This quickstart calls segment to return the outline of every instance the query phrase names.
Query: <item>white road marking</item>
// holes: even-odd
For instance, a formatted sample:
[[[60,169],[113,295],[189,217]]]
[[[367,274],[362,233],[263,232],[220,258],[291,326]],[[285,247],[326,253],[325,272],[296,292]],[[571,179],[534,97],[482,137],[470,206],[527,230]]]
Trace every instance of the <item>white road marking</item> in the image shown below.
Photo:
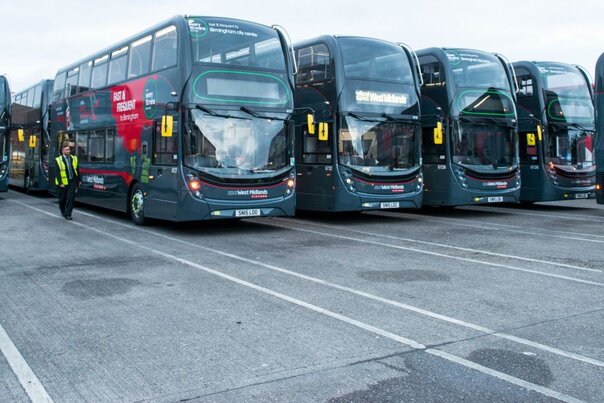
[[[342,235],[332,234],[324,232],[299,228],[271,223],[266,223],[265,225],[280,227],[295,231],[310,233],[323,236],[341,239],[383,247],[409,251],[434,256],[462,261],[487,266],[502,268],[510,270],[539,275],[568,281],[583,284],[600,287],[604,287],[604,283],[586,280],[573,277],[544,272],[537,270],[526,269],[519,267],[508,265],[489,262],[476,259],[460,257],[443,253],[428,251],[420,249],[395,245],[374,241],[361,239]]]
[[[334,226],[325,224],[282,218],[273,218],[273,220],[297,223],[303,225],[332,229],[365,235],[390,239],[439,247],[486,255],[506,258],[543,264],[568,268],[578,270],[602,273],[602,270],[554,262],[512,255],[498,253],[481,250],[425,241],[417,240],[395,236],[358,230],[340,226]]]
[[[546,396],[554,398],[567,403],[581,403],[583,401],[539,385],[534,384],[512,376],[492,369],[473,362],[448,353],[440,350],[428,349],[426,352],[433,355],[472,369],[510,383],[536,392]]]
[[[572,233],[561,231],[554,231],[544,230],[544,232],[530,231],[515,229],[511,228],[522,228],[517,226],[488,222],[488,227],[485,222],[480,222],[472,220],[448,218],[449,217],[439,217],[413,214],[409,213],[391,212],[378,214],[377,212],[372,212],[372,214],[384,216],[390,216],[411,217],[415,218],[422,217],[422,220],[442,223],[443,222],[449,223],[453,225],[473,228],[477,228],[490,231],[501,231],[529,235],[536,235],[542,237],[571,240],[575,241],[597,243],[604,243],[604,240],[596,239],[590,239],[589,237],[601,238],[603,236],[591,234]],[[468,224],[470,223],[477,223],[475,224]],[[563,235],[556,235],[558,233]]]
[[[573,220],[594,222],[594,219],[600,219],[604,218],[604,216],[593,215],[585,214],[576,214],[578,215],[559,213],[555,213],[549,214],[547,213],[529,212],[525,210],[515,209],[508,208],[500,206],[493,206],[477,205],[472,207],[468,206],[461,206],[461,210],[462,209],[466,211],[476,210],[480,211],[503,210],[512,210],[515,214],[522,215],[532,216],[547,217],[557,219],[563,218],[564,219]],[[594,199],[594,206],[596,203]]]
[[[72,220],[69,224],[78,226],[150,252],[165,258],[202,271],[283,300],[335,319],[367,331],[387,338],[399,343],[461,365],[465,366],[507,382],[544,395],[556,398],[569,403],[576,403],[581,401],[553,390],[523,380],[488,368],[440,350],[429,348],[418,342],[392,333],[385,330],[328,310],[272,290],[257,285],[171,254],[163,252],[136,242],[89,226]],[[23,206],[58,219],[59,216],[20,202],[15,202]]]
[[[475,330],[485,334],[532,347],[537,349],[599,367],[604,368],[604,361],[599,360],[519,337],[501,332],[479,325],[474,324],[417,307],[381,297],[362,291],[296,272],[265,263],[194,243],[129,224],[124,223],[82,211],[77,213],[102,221],[152,235],[188,246],[200,249],[229,258],[262,267],[271,270],[309,281],[383,303],[438,320]],[[18,203],[28,207],[29,205]]]
[[[10,338],[0,323],[0,350],[28,396],[33,403],[52,403],[53,401],[33,371]]]

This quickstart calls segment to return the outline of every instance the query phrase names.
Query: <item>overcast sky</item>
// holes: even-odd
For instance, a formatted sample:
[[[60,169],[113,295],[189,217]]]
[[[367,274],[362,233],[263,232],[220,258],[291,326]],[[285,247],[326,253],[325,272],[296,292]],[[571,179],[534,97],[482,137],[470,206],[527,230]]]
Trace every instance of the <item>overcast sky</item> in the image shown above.
[[[287,30],[294,42],[324,34],[368,36],[408,44],[416,50],[431,46],[464,47],[502,53],[512,61],[525,60],[558,61],[583,65],[593,74],[596,60],[604,50],[604,0],[545,1],[523,0],[494,1],[486,0],[430,0],[426,1],[384,0],[321,0],[317,1],[267,0],[255,2],[248,0],[173,0],[169,1],[151,0],[5,0],[2,6],[2,22],[0,26],[0,74],[8,75],[12,91],[19,91],[44,78],[53,78],[59,68],[85,57],[177,14],[229,17],[250,20],[268,25],[279,24]]]

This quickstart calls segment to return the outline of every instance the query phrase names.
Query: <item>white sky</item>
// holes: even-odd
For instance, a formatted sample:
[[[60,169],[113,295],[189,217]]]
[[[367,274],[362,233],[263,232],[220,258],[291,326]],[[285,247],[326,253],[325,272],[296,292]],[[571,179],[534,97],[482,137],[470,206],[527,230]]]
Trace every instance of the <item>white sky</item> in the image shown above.
[[[405,42],[416,50],[431,46],[464,47],[501,53],[511,60],[549,60],[583,65],[593,75],[596,60],[604,50],[604,0],[507,0],[432,0],[422,1],[394,0],[320,0],[316,1],[266,0],[255,2],[248,0],[55,0],[4,0],[2,6],[2,22],[0,26],[0,74],[8,75],[12,91],[19,91],[44,78],[53,78],[58,69],[178,14],[231,17],[253,21],[268,25],[279,24],[287,30],[294,42],[324,34],[368,36],[398,42]]]

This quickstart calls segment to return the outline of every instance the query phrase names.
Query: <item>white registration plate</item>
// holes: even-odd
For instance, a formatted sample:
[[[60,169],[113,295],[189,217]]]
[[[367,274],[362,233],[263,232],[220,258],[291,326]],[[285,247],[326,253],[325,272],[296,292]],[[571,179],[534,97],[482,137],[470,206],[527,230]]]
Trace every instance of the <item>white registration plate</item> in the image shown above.
[[[576,195],[575,193],[575,198],[578,199],[586,199],[590,196],[586,193],[577,193]]]
[[[503,202],[503,197],[501,196],[497,196],[495,197],[488,197],[487,201],[490,203]]]
[[[243,209],[241,210],[235,210],[235,216],[238,217],[249,217],[260,216],[261,214],[261,210],[259,209]]]
[[[383,209],[399,208],[400,207],[400,203],[398,202],[384,202],[380,203],[380,208]]]

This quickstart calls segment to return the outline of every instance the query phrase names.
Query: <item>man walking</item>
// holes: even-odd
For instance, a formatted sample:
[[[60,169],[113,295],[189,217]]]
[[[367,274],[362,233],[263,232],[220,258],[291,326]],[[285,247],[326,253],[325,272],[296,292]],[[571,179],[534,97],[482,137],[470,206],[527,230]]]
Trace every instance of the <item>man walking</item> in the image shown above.
[[[71,156],[71,149],[68,143],[63,143],[61,151],[61,155],[55,158],[56,166],[54,178],[58,196],[60,209],[63,216],[68,220],[72,220],[72,212],[76,191],[80,183],[80,178],[78,164],[78,160],[76,156]]]

